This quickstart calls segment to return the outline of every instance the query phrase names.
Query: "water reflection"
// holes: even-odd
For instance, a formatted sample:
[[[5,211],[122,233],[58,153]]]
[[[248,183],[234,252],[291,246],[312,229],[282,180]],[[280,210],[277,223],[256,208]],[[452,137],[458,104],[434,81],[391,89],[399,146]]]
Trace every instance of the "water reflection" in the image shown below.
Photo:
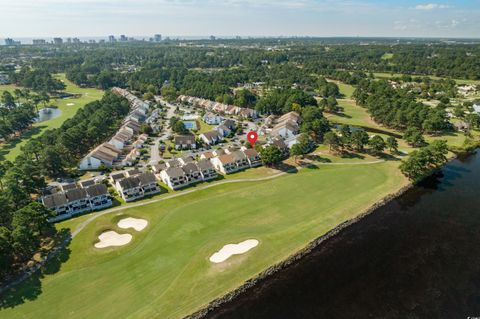
[[[480,155],[476,155],[451,162],[441,173],[427,180],[402,196],[325,243],[306,258],[289,268],[284,270],[208,316],[209,319],[238,318],[300,318],[304,319],[315,318],[462,318],[480,316]]]

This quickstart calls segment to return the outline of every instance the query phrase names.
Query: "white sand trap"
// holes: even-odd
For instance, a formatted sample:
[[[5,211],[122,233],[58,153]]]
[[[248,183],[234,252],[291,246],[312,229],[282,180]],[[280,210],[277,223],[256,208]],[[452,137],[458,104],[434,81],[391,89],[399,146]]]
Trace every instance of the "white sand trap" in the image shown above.
[[[253,239],[249,239],[237,244],[227,244],[221,249],[217,252],[212,255],[209,260],[214,263],[220,263],[225,261],[233,255],[243,254],[247,252],[258,245],[260,241]]]
[[[128,217],[130,218],[125,218],[120,220],[117,225],[122,229],[133,228],[137,231],[141,231],[142,230],[147,226],[148,222],[147,220],[143,219],[139,219]]]
[[[127,244],[131,241],[132,237],[132,235],[128,234],[120,234],[114,231],[108,231],[104,232],[98,237],[100,241],[94,245],[97,248],[104,248],[112,246],[122,246]]]
[[[68,103],[65,105],[69,106],[73,106],[75,104],[73,103]]]

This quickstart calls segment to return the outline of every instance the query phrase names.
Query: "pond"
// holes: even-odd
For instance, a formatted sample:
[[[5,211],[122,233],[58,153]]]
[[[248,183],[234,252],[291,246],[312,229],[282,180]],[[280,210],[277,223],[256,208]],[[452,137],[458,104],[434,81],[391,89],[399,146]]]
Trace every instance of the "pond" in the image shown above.
[[[61,113],[61,110],[57,108],[42,108],[38,113],[38,117],[36,121],[37,122],[43,122],[59,117]]]

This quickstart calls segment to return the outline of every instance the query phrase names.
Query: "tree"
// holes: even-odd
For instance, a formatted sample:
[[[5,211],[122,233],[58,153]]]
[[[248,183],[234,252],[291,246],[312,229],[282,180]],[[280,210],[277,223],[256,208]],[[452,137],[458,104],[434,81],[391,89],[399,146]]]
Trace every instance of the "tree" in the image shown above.
[[[324,117],[321,111],[318,107],[312,106],[307,106],[301,111],[302,117],[301,132],[306,133],[313,137],[315,141],[320,142],[323,138],[324,133],[328,131],[330,127],[328,120]]]
[[[351,142],[354,147],[355,145],[356,150],[358,151],[362,151],[364,150],[364,146],[369,142],[369,137],[367,133],[363,130],[355,130],[351,135]]]
[[[434,141],[431,145],[412,152],[408,159],[404,160],[400,166],[400,169],[405,176],[416,182],[431,174],[431,172],[437,169],[447,161],[448,147],[446,141]]]
[[[341,138],[340,141],[342,146],[346,148],[350,148],[352,144],[351,135],[352,135],[351,130],[349,125],[342,125],[340,129]]]
[[[470,113],[472,114],[468,114],[465,118],[466,122],[471,126],[469,127],[476,129],[480,128],[480,115],[476,113]]]
[[[273,145],[270,145],[260,151],[260,156],[262,160],[262,163],[267,166],[275,166],[279,164],[283,160],[284,156],[282,152],[277,146]]]
[[[236,90],[235,95],[234,104],[241,107],[245,107],[254,108],[255,105],[257,100],[257,96],[252,92],[246,89],[242,89],[237,91]]]
[[[331,113],[334,113],[338,111],[338,103],[335,97],[336,96],[329,96],[326,100],[326,110]]]
[[[184,134],[188,133],[188,129],[186,128],[184,123],[180,119],[176,117],[172,117],[171,119],[170,117],[170,126],[173,132],[180,134]]]
[[[176,88],[172,85],[166,85],[161,88],[161,95],[169,102],[173,102],[176,100],[177,96],[177,92]]]
[[[386,140],[386,145],[392,154],[393,153],[397,153],[398,151],[398,142],[396,138],[392,136],[388,136]]]
[[[372,150],[375,154],[378,154],[383,152],[386,146],[386,144],[382,137],[378,135],[375,135],[370,139],[368,143]]]
[[[460,106],[456,106],[453,111],[454,116],[458,118],[463,118],[465,114],[464,109]]]
[[[0,225],[0,278],[7,273],[13,260],[13,248],[11,245],[11,231],[6,227]]]
[[[297,161],[297,157],[299,156],[303,156],[305,154],[302,145],[299,143],[293,144],[290,150],[290,155],[294,157],[295,158],[295,162]]]
[[[403,137],[407,142],[410,145],[414,147],[420,147],[424,145],[425,145],[425,140],[422,134],[417,128],[413,127],[411,127],[406,130]]]
[[[324,143],[329,146],[330,151],[332,151],[332,150],[336,152],[340,149],[341,143],[339,136],[334,132],[330,131],[324,135]]]
[[[11,109],[15,107],[16,105],[15,103],[15,99],[12,94],[8,91],[4,91],[2,95],[1,101],[4,106],[9,109]]]
[[[55,234],[55,228],[52,224],[48,222],[48,218],[55,216],[54,212],[51,211],[41,204],[37,202],[33,202],[13,213],[12,223],[11,224],[13,229],[12,234],[12,246],[17,256],[22,256],[23,258],[27,258],[39,248],[42,238]]]

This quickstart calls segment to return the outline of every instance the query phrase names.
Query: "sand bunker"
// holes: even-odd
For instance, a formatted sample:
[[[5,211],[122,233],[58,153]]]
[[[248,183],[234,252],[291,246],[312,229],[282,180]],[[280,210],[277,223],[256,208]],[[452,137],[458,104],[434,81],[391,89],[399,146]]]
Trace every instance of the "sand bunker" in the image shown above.
[[[100,241],[94,245],[97,248],[104,248],[112,246],[122,246],[127,244],[131,241],[132,237],[132,235],[128,234],[120,234],[114,231],[108,231],[104,232],[98,237]]]
[[[141,231],[142,230],[147,226],[148,222],[147,220],[143,219],[139,219],[128,217],[130,218],[125,218],[120,220],[117,225],[121,228],[125,229],[129,228],[133,228],[137,231]]]
[[[230,244],[226,245],[221,249],[217,252],[212,255],[209,260],[214,263],[220,263],[225,261],[233,255],[243,254],[247,252],[258,245],[259,241],[254,239],[249,239],[237,244]]]
[[[68,103],[65,105],[69,106],[73,106],[75,104],[73,103]]]

